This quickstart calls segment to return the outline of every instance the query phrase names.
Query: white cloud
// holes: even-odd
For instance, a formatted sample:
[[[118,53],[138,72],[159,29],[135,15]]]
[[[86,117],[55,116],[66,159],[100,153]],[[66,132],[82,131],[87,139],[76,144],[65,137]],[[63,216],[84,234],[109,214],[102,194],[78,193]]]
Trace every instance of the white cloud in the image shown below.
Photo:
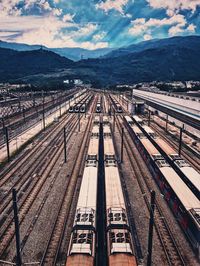
[[[69,15],[65,17],[64,22],[61,18],[51,15],[45,16],[0,16],[0,33],[1,39],[5,41],[9,41],[21,43],[34,44],[40,44],[44,45],[48,47],[80,47],[84,48],[91,49],[103,48],[108,46],[108,42],[80,42],[75,40],[81,37],[89,35],[97,29],[97,25],[89,23],[82,25],[78,25],[73,21],[73,17]],[[76,28],[72,31],[73,30],[68,31],[68,28],[72,28]],[[65,30],[65,32],[62,31]]]
[[[63,21],[66,22],[72,22],[73,20],[74,15],[69,14],[65,14],[63,17]]]
[[[189,33],[193,32],[194,34],[196,27],[194,24],[191,24],[185,29],[178,25],[174,26],[169,29],[169,35],[171,36],[175,36],[183,32],[191,32]]]
[[[105,37],[106,33],[104,30],[103,32],[101,32],[93,36],[93,40],[96,41],[97,41],[101,40]]]
[[[200,0],[146,0],[152,8],[159,9],[166,9],[168,15],[170,14],[172,15],[180,11],[181,10],[189,10],[193,12],[195,11],[198,6],[200,6]]]
[[[196,28],[197,27],[193,24],[191,24],[187,27],[187,31],[191,32],[195,32]]]
[[[96,43],[88,42],[82,42],[80,46],[79,44],[78,47],[79,47],[91,50],[103,48],[107,48],[108,46],[108,42],[100,42]]]
[[[149,34],[145,34],[144,36],[144,40],[147,40],[145,41],[150,40],[152,39],[152,36]]]
[[[17,8],[17,4],[20,2],[17,0],[1,0],[0,5],[0,16],[2,16],[11,15],[16,16],[21,14],[21,9]]]
[[[96,8],[98,9],[102,9],[103,10],[107,13],[111,10],[115,10],[122,14],[123,16],[124,14],[124,8],[127,4],[129,0],[106,0],[105,2],[101,1],[100,3],[96,4]]]
[[[98,28],[97,24],[89,23],[86,24],[82,27],[80,28],[78,32],[76,32],[76,36],[78,37],[82,37],[92,34],[96,29],[97,31],[97,26]]]
[[[138,36],[139,35],[144,34],[144,33],[149,35],[151,32],[151,30],[157,28],[165,26],[174,26],[171,28],[175,28],[170,31],[171,34],[171,31],[174,32],[179,30],[179,32],[186,26],[187,22],[184,16],[179,14],[167,18],[159,19],[150,18],[149,20],[145,20],[145,18],[142,18],[134,20],[131,23],[131,28],[129,29],[129,33],[132,35]]]
[[[57,16],[61,16],[62,14],[62,9],[56,8],[55,7],[52,11],[53,15]]]

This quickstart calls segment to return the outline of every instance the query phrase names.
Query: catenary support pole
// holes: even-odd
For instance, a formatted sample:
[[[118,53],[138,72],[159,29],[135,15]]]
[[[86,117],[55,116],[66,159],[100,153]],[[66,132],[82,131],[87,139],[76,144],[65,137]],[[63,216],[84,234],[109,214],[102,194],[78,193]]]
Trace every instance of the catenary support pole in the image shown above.
[[[9,143],[9,139],[8,128],[6,127],[4,128],[6,141],[7,151],[7,160],[10,161],[10,152]]]
[[[166,129],[165,129],[167,133],[168,129],[168,114],[166,117]]]
[[[45,113],[44,102],[45,100],[44,99],[44,95],[42,92],[43,102],[43,110],[42,114],[43,118],[43,128],[45,131]]]
[[[123,152],[124,138],[124,129],[122,126],[122,130],[121,141],[121,163],[123,163]]]
[[[149,114],[148,119],[148,126],[150,126],[151,115],[151,111],[149,110],[148,109]]]
[[[147,262],[147,266],[151,266],[152,262],[152,251],[153,237],[153,233],[154,217],[155,201],[155,191],[151,191],[151,198],[150,215],[149,228],[148,245],[148,251]]]
[[[22,111],[23,111],[23,115],[24,123],[26,121],[25,112],[25,110],[24,105]]]
[[[80,133],[80,112],[79,110],[78,117],[78,130]]]
[[[64,126],[64,160],[65,164],[67,161],[67,157],[66,144],[66,129]]]
[[[179,143],[179,156],[181,156],[182,144],[182,135],[183,129],[181,126],[180,130],[180,134]]]
[[[115,123],[116,119],[115,114],[115,110],[112,111],[114,111],[113,114],[113,132],[115,132]]]
[[[16,255],[17,253],[16,260],[16,264],[17,266],[21,266],[22,265],[21,252],[20,245],[20,241],[19,224],[18,214],[17,201],[17,193],[15,189],[12,190],[13,204],[14,216],[15,228],[16,244]]]

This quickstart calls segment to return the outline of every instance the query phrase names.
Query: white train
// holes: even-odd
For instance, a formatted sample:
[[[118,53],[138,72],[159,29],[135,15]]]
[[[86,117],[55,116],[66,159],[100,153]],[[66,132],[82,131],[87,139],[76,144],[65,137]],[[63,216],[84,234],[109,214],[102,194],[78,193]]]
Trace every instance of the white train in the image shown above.
[[[95,253],[96,223],[97,193],[98,171],[98,164],[99,134],[99,129],[100,125],[98,116],[93,124],[85,165],[79,196],[76,211],[68,252],[68,256],[66,266],[77,265],[85,265],[90,266],[94,265]]]
[[[192,245],[195,251],[199,257],[200,251],[200,202],[198,199],[190,189],[170,165],[166,161],[160,153],[151,142],[139,128],[133,120],[129,116],[125,116],[124,118],[128,125],[128,129],[133,138],[136,145],[153,176],[157,183],[165,198],[173,212],[185,234],[186,234]]]
[[[140,121],[139,123],[145,131],[149,137],[150,140],[155,142],[164,152],[167,155],[171,162],[173,162],[176,168],[177,169],[175,169],[180,176],[193,192],[200,201],[200,175],[193,167],[177,154],[176,150],[175,150],[164,140],[155,133],[155,131],[150,128],[151,127],[146,126],[138,116],[133,116],[133,120],[138,123],[138,121]]]
[[[104,147],[104,155],[105,177],[106,203],[106,218],[107,236],[108,256],[109,266],[124,265],[129,265],[131,266],[136,265],[136,260],[133,251],[132,237],[130,231],[125,202],[122,190],[120,178],[117,164],[111,132],[110,125],[107,119],[104,118],[105,122],[103,125]]]

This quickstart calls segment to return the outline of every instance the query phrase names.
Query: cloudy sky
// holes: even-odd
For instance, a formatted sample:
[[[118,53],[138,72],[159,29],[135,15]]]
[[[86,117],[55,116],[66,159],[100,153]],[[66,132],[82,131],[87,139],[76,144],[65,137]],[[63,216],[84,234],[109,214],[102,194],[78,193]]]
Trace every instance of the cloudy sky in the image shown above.
[[[110,47],[118,47],[145,40],[156,38],[162,38],[179,35],[189,35],[200,34],[200,0],[48,0],[0,0],[0,39],[5,41],[14,42],[21,42],[29,44],[42,44],[51,47],[79,47],[91,49]]]

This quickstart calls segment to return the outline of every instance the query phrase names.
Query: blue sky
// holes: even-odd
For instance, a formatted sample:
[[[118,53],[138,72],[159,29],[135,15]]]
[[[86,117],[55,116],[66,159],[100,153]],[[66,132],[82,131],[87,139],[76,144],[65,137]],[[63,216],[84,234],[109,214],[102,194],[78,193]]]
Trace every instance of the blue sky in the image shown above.
[[[180,35],[194,35],[200,33],[200,0],[48,0],[24,0],[20,1],[16,0],[1,0],[0,7],[0,39],[5,41],[14,42],[21,42],[29,44],[41,44],[50,47],[80,47],[88,49],[92,49],[110,47],[117,47],[124,46],[141,41],[157,38],[163,38]]]

